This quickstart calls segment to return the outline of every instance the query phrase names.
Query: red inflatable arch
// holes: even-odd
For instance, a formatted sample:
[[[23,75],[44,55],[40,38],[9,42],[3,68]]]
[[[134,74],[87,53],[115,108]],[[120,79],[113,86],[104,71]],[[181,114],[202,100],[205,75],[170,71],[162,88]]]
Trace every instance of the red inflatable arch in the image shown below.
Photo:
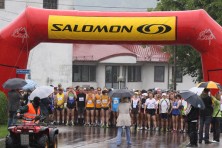
[[[204,80],[212,80],[222,83],[222,29],[204,10],[182,11],[158,12],[90,12],[78,11],[52,10],[33,8],[29,7],[15,20],[6,27],[0,31],[0,86],[9,78],[16,77],[16,68],[26,69],[29,52],[30,50],[41,42],[82,43],[111,43],[118,44],[122,43],[133,44],[177,44],[190,45],[201,53],[204,78]],[[21,77],[24,75],[19,75],[17,77]]]

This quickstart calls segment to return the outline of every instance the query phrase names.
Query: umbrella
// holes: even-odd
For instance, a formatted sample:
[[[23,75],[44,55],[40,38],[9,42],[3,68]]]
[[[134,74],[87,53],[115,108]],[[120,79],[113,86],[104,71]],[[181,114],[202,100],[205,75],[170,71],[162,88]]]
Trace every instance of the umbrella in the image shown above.
[[[184,98],[184,100],[188,102],[190,104],[196,108],[204,109],[205,107],[204,103],[200,97],[195,93],[190,91],[184,91],[180,93],[182,98]]]
[[[32,100],[36,97],[40,97],[38,98],[42,99],[47,97],[54,92],[54,88],[50,86],[40,86],[36,88],[30,95],[29,99]]]
[[[2,86],[4,87],[2,88],[9,89],[19,89],[26,85],[27,83],[24,79],[18,78],[11,78],[13,79],[8,79]]]
[[[204,89],[205,88],[199,87],[193,87],[188,90],[197,94],[199,97],[201,95]]]
[[[21,88],[24,90],[30,90],[28,89],[33,90],[36,88],[37,84],[35,81],[28,79],[24,81],[28,82],[27,83],[26,85]]]
[[[120,98],[126,97],[130,97],[134,95],[134,92],[127,89],[117,89],[112,91],[109,93],[110,98],[111,97],[115,97]]]
[[[197,85],[197,87],[199,87],[211,89],[222,89],[222,86],[218,83],[213,81],[210,81],[206,82],[202,82]]]

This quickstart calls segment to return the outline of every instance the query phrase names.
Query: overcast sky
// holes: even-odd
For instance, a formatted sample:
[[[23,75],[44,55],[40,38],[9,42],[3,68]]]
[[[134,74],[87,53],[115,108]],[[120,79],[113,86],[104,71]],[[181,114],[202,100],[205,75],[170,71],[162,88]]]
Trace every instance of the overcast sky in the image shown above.
[[[91,11],[89,10],[96,11],[94,10],[99,11],[140,11],[142,12],[147,11],[147,8],[155,8],[157,3],[157,0],[74,0],[75,10],[78,10]]]

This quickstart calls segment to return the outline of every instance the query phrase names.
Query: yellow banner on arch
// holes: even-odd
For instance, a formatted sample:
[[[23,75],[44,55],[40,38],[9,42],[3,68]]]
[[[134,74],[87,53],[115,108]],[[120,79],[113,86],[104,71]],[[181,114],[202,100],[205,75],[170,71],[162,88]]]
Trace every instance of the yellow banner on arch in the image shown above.
[[[48,21],[48,39],[59,39],[76,40],[105,41],[172,41],[176,40],[176,16],[168,17],[95,17],[73,16],[62,16],[50,15]]]

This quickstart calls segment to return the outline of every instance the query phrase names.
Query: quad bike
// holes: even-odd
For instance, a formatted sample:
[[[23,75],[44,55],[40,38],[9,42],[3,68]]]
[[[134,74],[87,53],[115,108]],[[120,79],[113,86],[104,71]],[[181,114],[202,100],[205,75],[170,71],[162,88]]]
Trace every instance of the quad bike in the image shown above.
[[[19,117],[22,118],[22,122],[11,126],[8,128],[9,134],[6,138],[6,148],[34,147],[39,148],[57,148],[58,146],[58,140],[57,138],[59,131],[56,127],[51,126],[48,126],[42,122],[44,119],[43,117],[39,117],[34,119],[28,119],[23,116]]]

